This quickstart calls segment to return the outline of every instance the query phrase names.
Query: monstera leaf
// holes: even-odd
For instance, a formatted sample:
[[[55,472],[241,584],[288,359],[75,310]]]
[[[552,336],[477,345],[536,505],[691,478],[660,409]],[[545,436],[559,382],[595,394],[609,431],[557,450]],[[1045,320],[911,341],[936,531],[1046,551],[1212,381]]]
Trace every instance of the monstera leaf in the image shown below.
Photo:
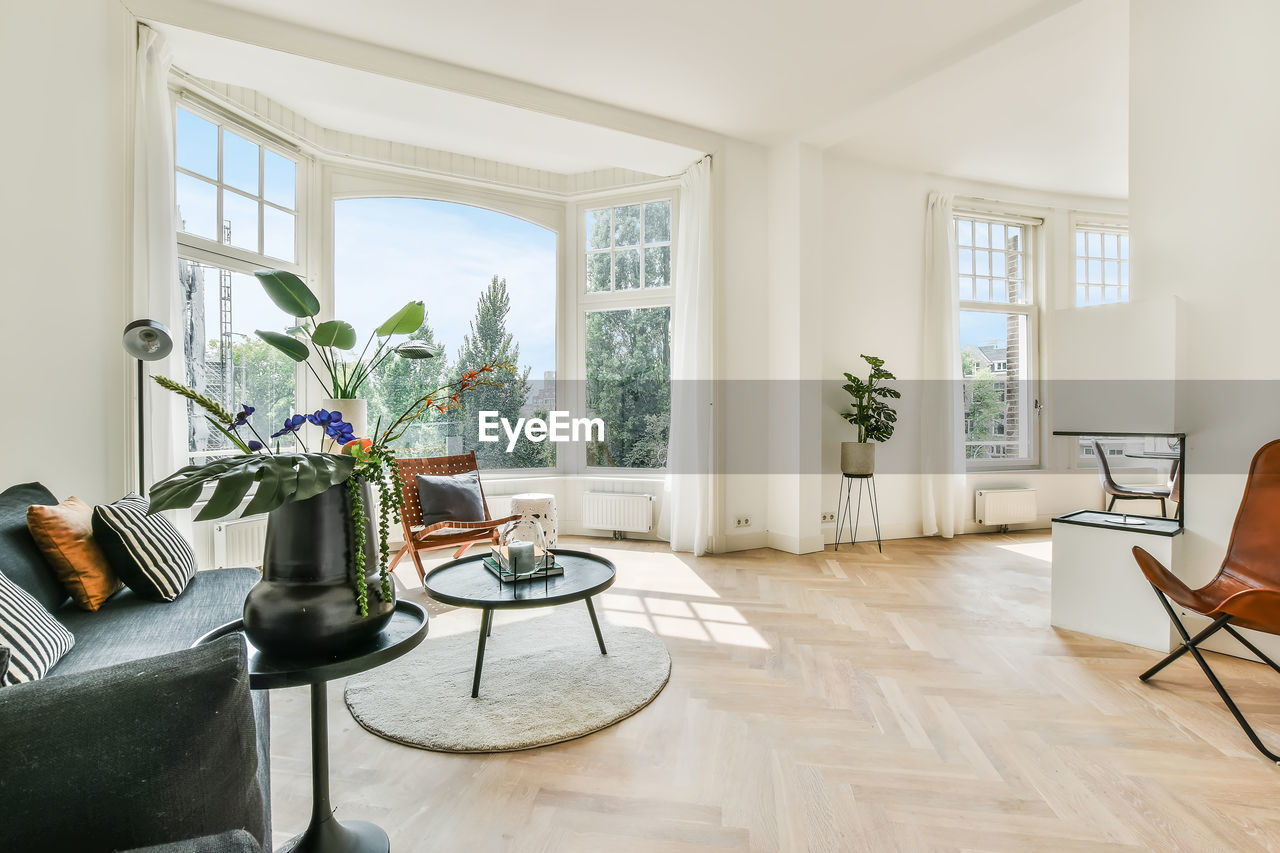
[[[285,504],[310,498],[337,484],[344,482],[351,476],[356,461],[353,457],[319,453],[304,454],[242,455],[218,459],[203,465],[186,466],[151,488],[150,513],[190,507],[197,501],[207,483],[215,483],[214,493],[196,517],[197,522],[219,518],[236,510],[254,484],[258,484],[257,492],[246,508],[244,516],[267,512]]]

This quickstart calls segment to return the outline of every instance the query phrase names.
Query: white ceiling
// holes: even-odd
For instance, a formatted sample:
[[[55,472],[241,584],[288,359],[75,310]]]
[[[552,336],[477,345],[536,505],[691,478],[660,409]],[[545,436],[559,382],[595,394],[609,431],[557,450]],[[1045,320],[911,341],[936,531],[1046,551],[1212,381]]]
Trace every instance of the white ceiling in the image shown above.
[[[1111,0],[1086,0],[938,73],[855,112],[830,132],[842,139],[833,149],[842,155],[953,176],[1079,194],[1123,198],[1128,196],[1128,3]]]
[[[592,0],[494,0],[471,4],[430,0],[308,0],[211,0],[216,4],[463,66],[757,142],[801,138],[850,156],[981,180],[1087,194],[1127,195],[1127,0],[647,0],[639,5]],[[355,106],[324,93],[311,95],[335,122],[368,120],[371,98],[361,84]],[[414,133],[420,111],[395,110],[400,93],[387,86],[378,121],[400,134]],[[300,91],[266,93],[291,106],[318,89],[299,78]]]
[[[413,83],[162,24],[153,24],[170,42],[176,66],[196,76],[257,91],[319,125],[334,130],[564,174],[618,167],[658,175],[678,174],[701,156],[702,152],[648,138]]]

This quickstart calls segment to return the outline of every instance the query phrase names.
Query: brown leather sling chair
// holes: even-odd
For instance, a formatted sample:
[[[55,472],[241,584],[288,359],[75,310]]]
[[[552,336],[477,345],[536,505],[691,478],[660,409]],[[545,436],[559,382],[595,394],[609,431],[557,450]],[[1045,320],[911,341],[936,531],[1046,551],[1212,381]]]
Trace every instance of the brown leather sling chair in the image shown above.
[[[1145,550],[1135,546],[1132,550],[1136,561],[1154,588],[1183,644],[1139,677],[1144,682],[1189,651],[1255,747],[1272,762],[1280,763],[1280,757],[1266,748],[1210,667],[1198,645],[1220,630],[1225,630],[1270,667],[1280,673],[1280,667],[1236,629],[1245,628],[1280,635],[1280,439],[1264,445],[1254,456],[1223,564],[1215,579],[1192,591]],[[1170,599],[1181,607],[1209,617],[1213,622],[1192,638],[1170,604]]]

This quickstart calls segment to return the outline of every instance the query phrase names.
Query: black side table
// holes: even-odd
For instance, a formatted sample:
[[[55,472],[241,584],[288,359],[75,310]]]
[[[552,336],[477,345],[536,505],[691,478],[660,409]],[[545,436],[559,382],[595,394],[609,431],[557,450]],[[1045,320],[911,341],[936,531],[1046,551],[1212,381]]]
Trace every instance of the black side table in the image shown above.
[[[268,656],[248,643],[248,665],[251,689],[273,689],[306,685],[311,686],[311,711],[313,810],[309,825],[305,832],[286,843],[279,851],[323,851],[333,853],[388,853],[390,846],[387,834],[377,825],[362,821],[340,822],[334,818],[329,793],[327,682],[366,671],[400,657],[419,645],[427,635],[428,615],[418,604],[400,600],[389,624],[376,638],[347,654],[334,657],[303,659],[287,659]],[[196,646],[244,629],[242,620],[236,620],[213,630],[196,641]]]
[[[864,482],[869,482],[868,498],[878,549],[882,554],[882,549],[878,511],[878,501],[876,493],[874,474],[842,474],[840,494],[838,500],[836,541],[834,550],[838,550],[842,533],[846,526],[851,532],[851,543],[856,546],[864,486]],[[858,492],[857,513],[855,518],[852,509],[852,498],[853,482],[858,479]]]
[[[476,554],[442,563],[426,575],[423,588],[433,599],[449,605],[483,609],[471,697],[478,697],[487,637],[491,634],[494,609],[521,609],[545,607],[585,600],[600,651],[603,656],[607,651],[591,597],[609,588],[616,578],[616,569],[610,560],[588,552],[556,548],[555,561],[565,567],[562,575],[504,583],[483,565],[484,554]]]

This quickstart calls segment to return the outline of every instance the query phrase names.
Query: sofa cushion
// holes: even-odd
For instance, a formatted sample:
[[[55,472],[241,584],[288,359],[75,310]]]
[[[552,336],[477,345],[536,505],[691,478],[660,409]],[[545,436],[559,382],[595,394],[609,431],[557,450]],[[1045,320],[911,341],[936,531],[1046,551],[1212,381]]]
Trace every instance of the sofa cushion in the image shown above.
[[[200,647],[73,675],[60,676],[0,689],[0,768],[0,797],[6,817],[0,824],[0,850],[123,850],[242,829],[261,841],[266,837],[263,793],[257,780],[258,760],[243,637],[234,635]]]
[[[12,652],[5,671],[0,671],[0,683],[15,684],[40,679],[62,658],[76,641],[71,633],[29,594],[6,577],[0,574],[0,644]]]
[[[82,611],[69,602],[55,614],[76,637],[76,645],[55,668],[56,675],[77,672],[186,648],[212,629],[241,617],[245,596],[262,575],[250,567],[197,571],[185,593],[172,603],[149,602],[127,588],[114,596],[97,612]]]
[[[134,492],[113,503],[95,507],[93,514],[93,533],[109,562],[129,588],[142,597],[157,601],[172,602],[180,596],[197,570],[196,558],[191,546],[164,515],[148,515],[149,502]]]
[[[208,835],[165,844],[149,846],[142,848],[135,848],[126,853],[261,853],[262,848],[254,838],[242,829],[215,835]]]
[[[28,527],[50,568],[78,606],[86,610],[96,610],[123,585],[92,535],[92,507],[73,496],[55,506],[30,505],[27,515]]]
[[[55,506],[59,501],[40,483],[28,483],[10,487],[0,494],[0,572],[30,594],[47,610],[56,610],[67,598],[67,593],[42,557],[27,525],[27,510],[32,504]]]

